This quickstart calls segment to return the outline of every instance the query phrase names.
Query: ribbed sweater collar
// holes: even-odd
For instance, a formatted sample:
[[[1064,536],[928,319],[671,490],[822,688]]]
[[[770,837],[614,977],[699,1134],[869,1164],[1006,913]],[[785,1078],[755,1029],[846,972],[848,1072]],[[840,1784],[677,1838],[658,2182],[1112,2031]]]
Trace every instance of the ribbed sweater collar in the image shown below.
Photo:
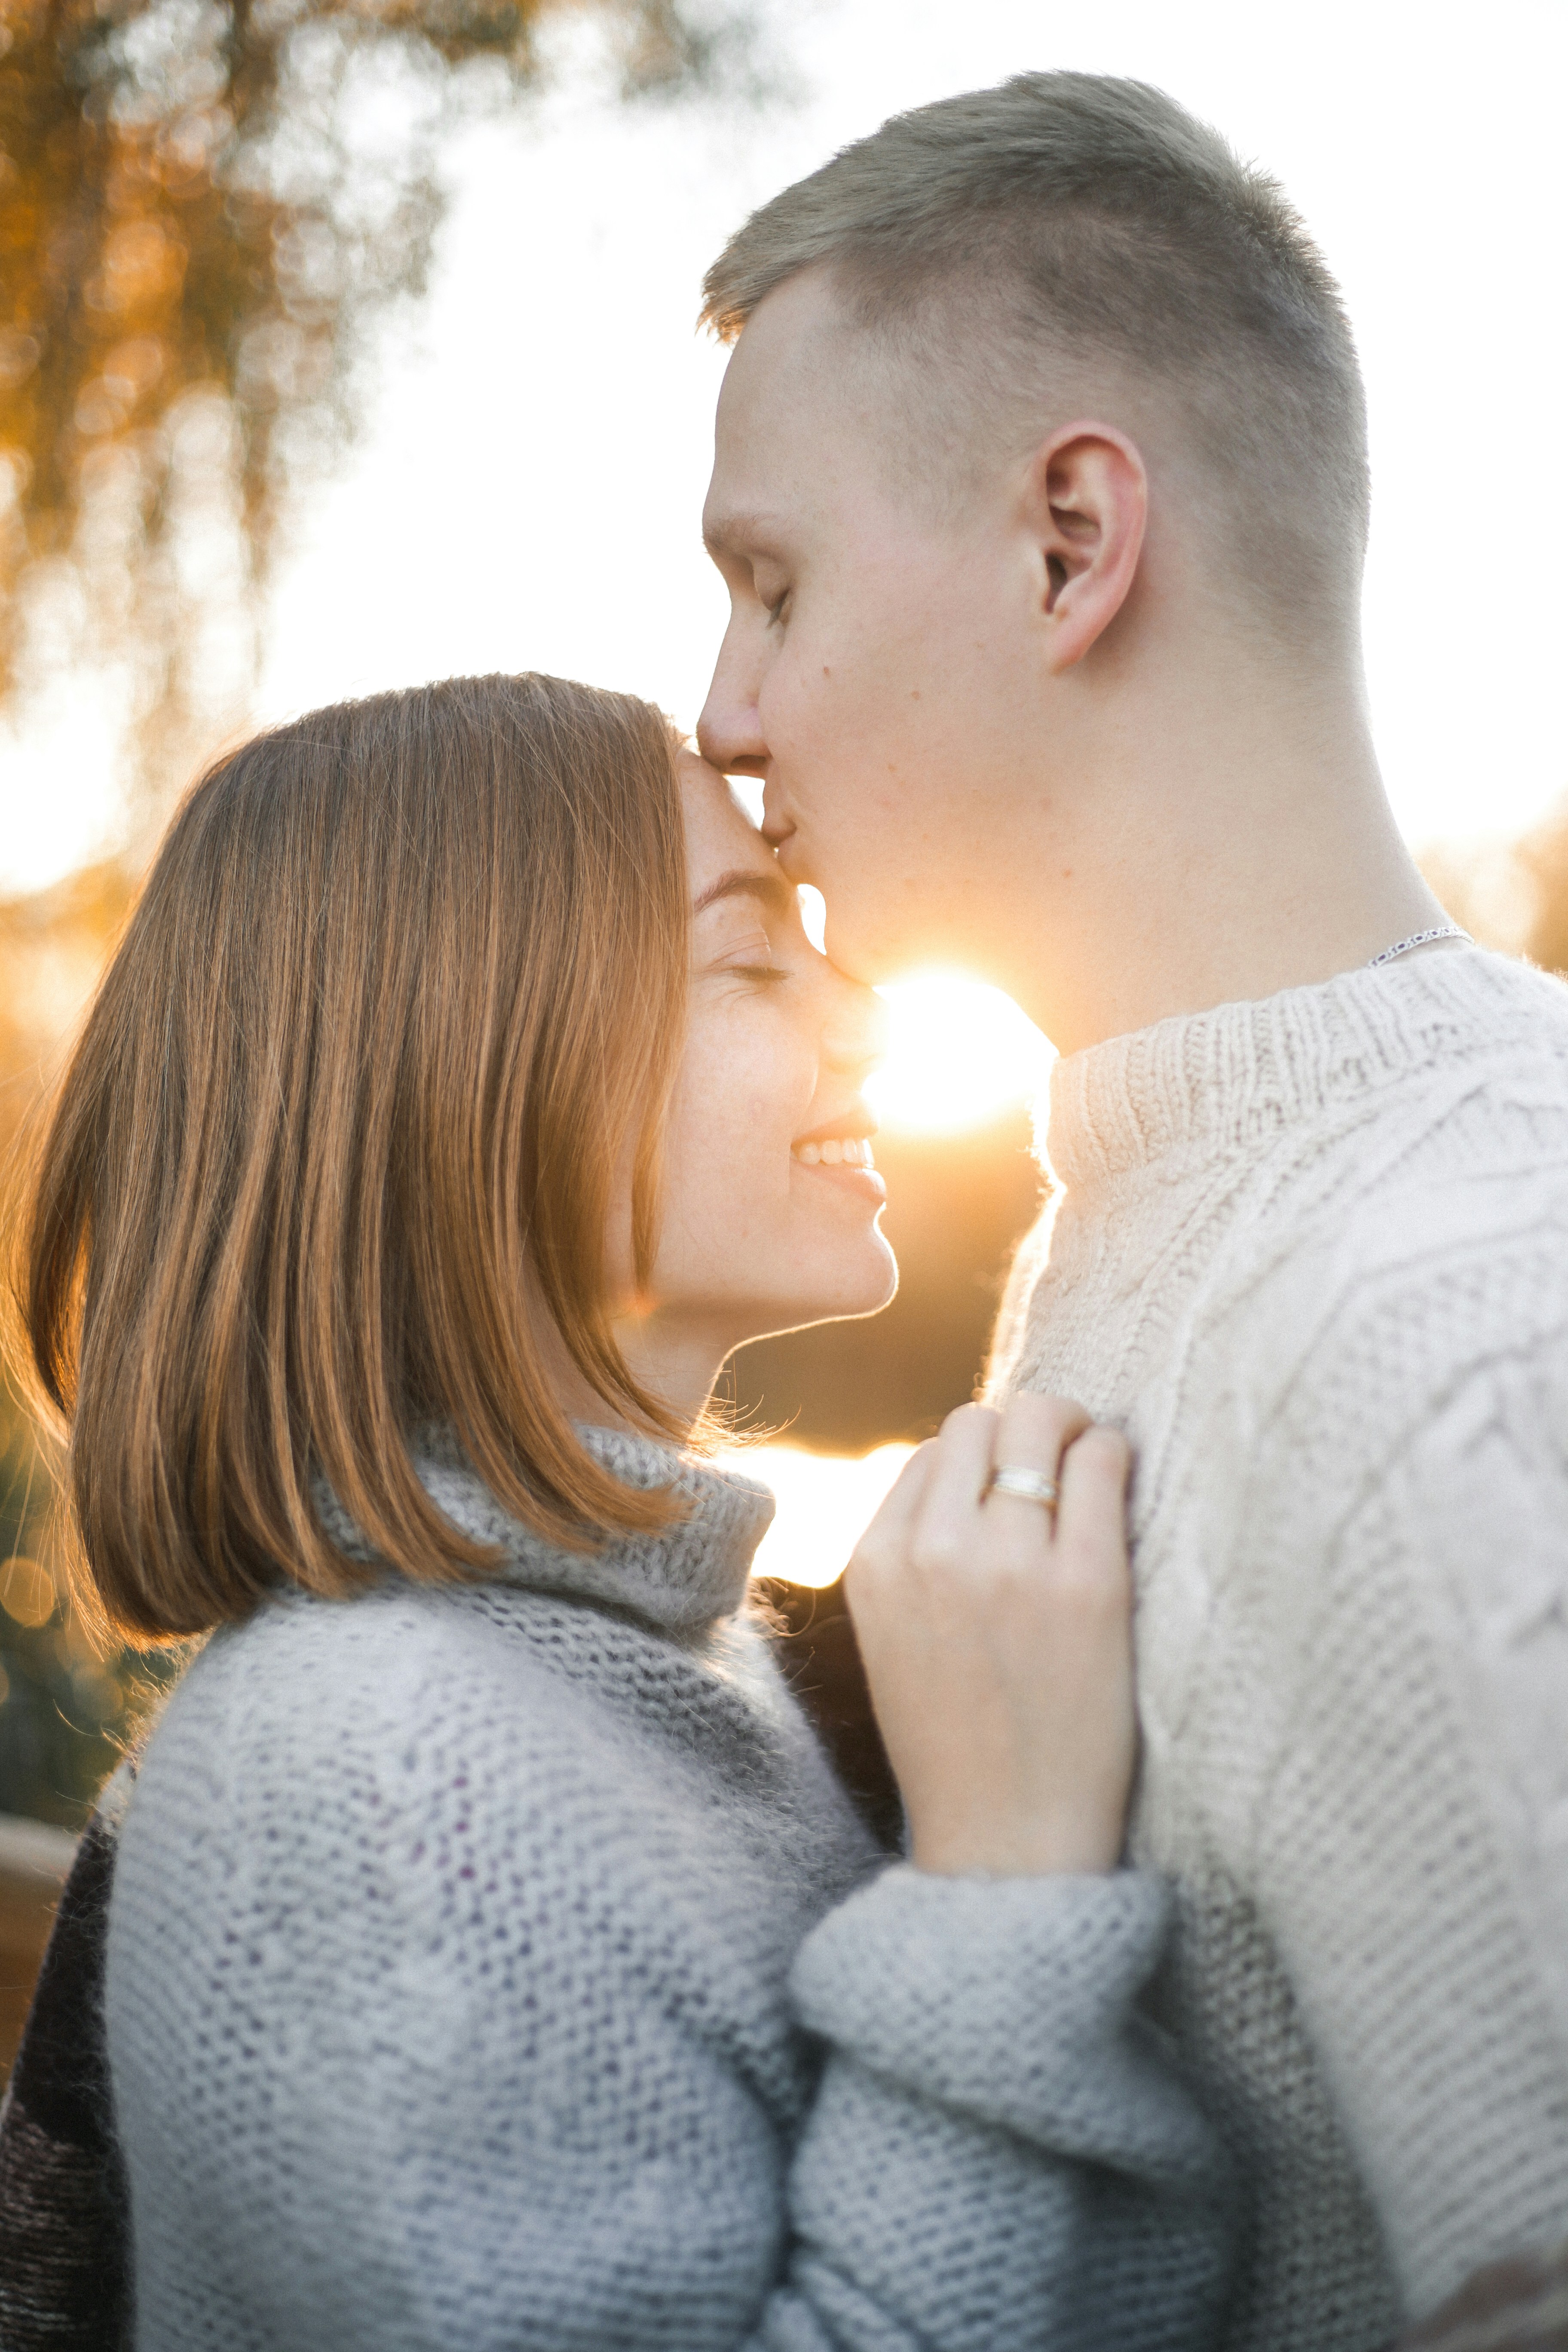
[[[774,1514],[774,1499],[763,1486],[731,1470],[719,1470],[647,1438],[580,1423],[577,1433],[593,1457],[628,1486],[644,1490],[670,1486],[686,1511],[659,1535],[614,1537],[593,1552],[576,1553],[551,1544],[505,1513],[470,1466],[453,1438],[439,1431],[426,1431],[415,1452],[415,1468],[434,1502],[463,1532],[499,1550],[498,1580],[515,1586],[615,1603],[668,1631],[695,1631],[737,1611],[743,1599],[753,1555]],[[366,1557],[362,1538],[324,1496],[325,1515],[342,1548]]]
[[[1391,1085],[1465,1046],[1480,1030],[1495,1038],[1500,1016],[1522,1017],[1520,966],[1474,949],[1453,949],[1374,970],[1358,969],[1322,983],[1171,1019],[1062,1058],[1051,1072],[1046,1143],[1051,1171],[1070,1193],[1180,1152],[1185,1160],[1252,1150],[1283,1129]]]

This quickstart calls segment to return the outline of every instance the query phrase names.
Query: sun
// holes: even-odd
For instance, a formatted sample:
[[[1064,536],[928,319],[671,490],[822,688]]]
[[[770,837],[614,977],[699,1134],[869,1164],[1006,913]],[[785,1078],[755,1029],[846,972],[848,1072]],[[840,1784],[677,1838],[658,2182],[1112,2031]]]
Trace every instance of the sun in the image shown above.
[[[987,1123],[1015,1105],[1032,1102],[1042,1089],[1053,1051],[1043,1034],[1004,992],[961,973],[933,969],[879,990],[889,1011],[887,1058],[868,1082],[866,1092],[883,1128],[891,1132],[925,1135],[951,1134]]]
[[[884,1129],[908,1135],[955,1134],[990,1122],[1016,1105],[1031,1104],[1042,1094],[1054,1052],[1048,1041],[1005,992],[961,971],[931,968],[878,990],[889,1011],[886,1056],[865,1089]],[[807,885],[798,891],[803,924],[814,947],[824,948],[825,908],[820,893]]]

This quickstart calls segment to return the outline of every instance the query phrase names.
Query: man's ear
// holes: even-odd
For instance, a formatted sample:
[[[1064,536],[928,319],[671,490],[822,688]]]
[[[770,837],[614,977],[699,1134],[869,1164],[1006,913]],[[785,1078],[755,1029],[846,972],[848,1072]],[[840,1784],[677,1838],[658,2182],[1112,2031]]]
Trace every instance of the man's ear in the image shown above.
[[[1042,443],[1030,462],[1026,488],[1026,525],[1035,541],[1041,572],[1040,604],[1048,667],[1059,673],[1079,662],[1114,619],[1130,593],[1143,543],[1148,507],[1147,474],[1137,446],[1115,426],[1082,420],[1061,427]]]

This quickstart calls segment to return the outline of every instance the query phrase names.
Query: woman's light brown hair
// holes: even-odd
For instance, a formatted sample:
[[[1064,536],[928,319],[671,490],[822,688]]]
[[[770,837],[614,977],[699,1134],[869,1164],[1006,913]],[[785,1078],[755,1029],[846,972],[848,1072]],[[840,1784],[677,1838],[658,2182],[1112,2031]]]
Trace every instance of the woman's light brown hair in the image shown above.
[[[667,1520],[668,1500],[625,1487],[586,1454],[552,1389],[551,1360],[562,1349],[612,1412],[673,1435],[668,1415],[632,1379],[612,1332],[605,1250],[618,1171],[632,1170],[634,1267],[646,1281],[655,1244],[659,1132],[685,1019],[688,895],[673,735],[650,705],[542,676],[460,679],[321,710],[248,742],[204,778],[174,820],[66,1073],[41,1149],[19,1287],[44,1396],[69,1427],[70,1488],[87,1569],[109,1620],[132,1639],[179,1636],[243,1615],[282,1575],[326,1596],[351,1592],[368,1574],[329,1540],[311,1488],[321,1475],[384,1560],[412,1578],[452,1579],[489,1560],[433,1506],[412,1466],[409,1440],[422,1423],[446,1422],[500,1503],[540,1532],[571,1544]]]

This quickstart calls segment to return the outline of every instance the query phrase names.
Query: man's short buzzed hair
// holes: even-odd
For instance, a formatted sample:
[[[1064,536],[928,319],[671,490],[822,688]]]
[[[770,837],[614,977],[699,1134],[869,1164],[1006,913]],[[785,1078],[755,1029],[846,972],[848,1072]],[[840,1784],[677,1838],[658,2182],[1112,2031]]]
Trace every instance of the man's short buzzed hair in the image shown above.
[[[732,341],[766,295],[802,270],[825,265],[852,319],[927,374],[962,374],[986,420],[984,438],[1026,434],[1053,383],[1076,400],[1096,368],[1180,406],[1221,545],[1255,607],[1293,636],[1354,627],[1369,500],[1364,401],[1353,341],[1335,280],[1279,185],[1161,90],[1130,80],[1057,71],[1033,74],[895,117],[759,209],[732,237],[705,279],[702,321]]]

